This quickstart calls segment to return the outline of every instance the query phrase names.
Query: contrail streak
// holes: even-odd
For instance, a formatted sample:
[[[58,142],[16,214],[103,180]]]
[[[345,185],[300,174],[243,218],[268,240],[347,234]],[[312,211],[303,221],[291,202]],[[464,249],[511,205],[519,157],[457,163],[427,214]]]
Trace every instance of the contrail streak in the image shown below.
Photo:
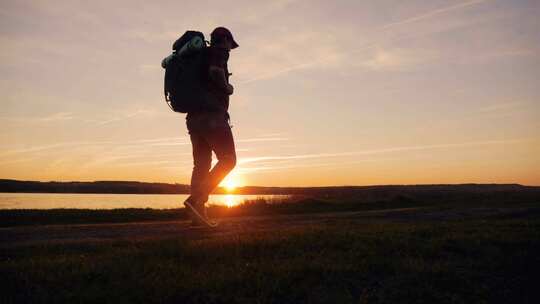
[[[344,156],[363,155],[367,155],[387,153],[409,151],[428,150],[435,149],[454,148],[476,146],[510,144],[528,141],[530,139],[516,139],[512,140],[491,140],[472,142],[427,145],[415,146],[406,146],[369,150],[350,152],[329,153],[311,154],[276,156],[269,156],[241,158],[238,162],[240,164],[253,163],[263,161],[305,159],[316,158],[335,157]]]
[[[430,18],[437,15],[456,10],[488,1],[489,0],[473,0],[475,1],[470,1],[462,3],[456,5],[443,8],[434,10],[421,15],[420,15],[400,21],[394,22],[386,25],[380,28],[380,30],[386,30],[393,27],[410,23]]]

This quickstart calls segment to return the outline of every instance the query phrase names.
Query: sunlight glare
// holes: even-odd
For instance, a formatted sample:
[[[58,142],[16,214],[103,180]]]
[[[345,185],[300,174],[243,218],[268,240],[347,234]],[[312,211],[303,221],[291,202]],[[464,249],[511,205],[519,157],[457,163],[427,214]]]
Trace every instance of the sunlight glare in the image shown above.
[[[237,185],[235,181],[233,180],[229,180],[225,182],[223,186],[227,192],[232,192],[236,189]]]
[[[229,208],[234,207],[240,204],[240,201],[238,196],[231,194],[227,194],[225,197],[225,205]]]
[[[241,177],[233,173],[225,178],[220,184],[220,186],[224,188],[228,193],[233,193],[236,188],[240,187],[243,183],[243,181]]]

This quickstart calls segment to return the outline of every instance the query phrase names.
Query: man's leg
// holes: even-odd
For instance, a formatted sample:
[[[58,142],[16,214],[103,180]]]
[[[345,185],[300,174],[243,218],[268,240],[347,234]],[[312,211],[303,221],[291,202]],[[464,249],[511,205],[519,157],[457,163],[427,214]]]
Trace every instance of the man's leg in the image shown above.
[[[198,132],[190,132],[190,138],[192,143],[192,147],[194,164],[191,180],[191,184],[190,197],[196,208],[206,215],[204,211],[204,204],[208,199],[208,192],[206,192],[206,184],[211,166],[212,155],[212,151],[210,146],[203,135]]]
[[[236,166],[236,154],[233,136],[230,127],[226,127],[224,127],[213,129],[212,131],[205,134],[206,140],[211,148],[215,153],[218,161],[209,173],[205,187],[208,193],[212,192],[232,169]]]

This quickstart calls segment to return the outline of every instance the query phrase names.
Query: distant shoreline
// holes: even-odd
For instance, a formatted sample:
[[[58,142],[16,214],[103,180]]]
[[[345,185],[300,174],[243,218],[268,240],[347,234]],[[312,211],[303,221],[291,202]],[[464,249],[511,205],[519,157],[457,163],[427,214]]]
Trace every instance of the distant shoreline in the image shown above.
[[[518,184],[429,184],[425,185],[383,185],[361,186],[338,186],[316,187],[275,187],[249,186],[239,187],[231,191],[219,188],[212,193],[217,194],[269,195],[301,195],[334,196],[348,196],[352,194],[375,196],[383,194],[394,194],[442,193],[453,192],[477,193],[508,191],[540,191],[540,186],[526,186]],[[190,194],[190,185],[180,184],[156,183],[129,181],[58,182],[54,181],[45,182],[37,181],[25,181],[9,179],[0,179],[0,192],[5,193],[73,193],[96,194]]]

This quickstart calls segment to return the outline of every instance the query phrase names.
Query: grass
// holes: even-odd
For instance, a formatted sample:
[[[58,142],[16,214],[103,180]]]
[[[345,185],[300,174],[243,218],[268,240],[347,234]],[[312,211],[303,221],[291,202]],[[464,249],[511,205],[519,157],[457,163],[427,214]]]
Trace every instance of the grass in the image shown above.
[[[474,200],[470,198],[457,201],[443,201],[436,199],[422,200],[415,197],[399,195],[385,199],[369,200],[353,198],[319,198],[300,196],[292,196],[288,198],[270,200],[263,198],[247,200],[240,205],[232,208],[224,206],[211,205],[208,210],[210,217],[221,218],[247,216],[286,214],[297,214],[358,211],[381,210],[400,208],[417,207],[444,208],[495,207],[521,207],[538,206],[540,196],[518,200],[512,198],[500,197],[495,200]],[[188,218],[184,209],[121,208],[108,210],[102,209],[6,209],[0,210],[0,227],[36,225],[67,224],[116,223],[151,221],[168,221]]]
[[[386,221],[359,221],[349,220],[300,228],[291,228],[277,232],[251,232],[194,240],[182,238],[164,240],[120,241],[110,243],[50,244],[21,247],[3,250],[0,256],[2,303],[106,303],[296,303],[300,302],[323,303],[535,303],[540,299],[535,281],[540,269],[540,219],[494,219],[458,221],[438,223],[394,223]]]
[[[168,221],[188,218],[185,209],[159,209],[143,208],[101,209],[8,209],[0,210],[0,227],[5,227],[29,225],[68,224],[113,223],[151,221]],[[392,208],[408,206],[412,202],[414,206],[420,204],[414,200],[410,202],[401,198],[394,199],[387,201],[379,201],[368,203],[361,203],[354,201],[347,202],[328,199],[321,199],[298,197],[291,197],[279,200],[262,198],[244,201],[241,205],[231,208],[224,206],[210,205],[208,212],[210,216],[219,218],[239,216],[249,216],[279,214],[293,214],[367,210]]]
[[[411,216],[406,221],[390,217],[341,217],[330,220],[319,220],[299,225],[270,224],[271,229],[233,229],[221,234],[203,233],[196,237],[180,235],[167,238],[133,239],[118,239],[111,241],[58,242],[52,243],[40,242],[12,246],[4,242],[0,248],[0,284],[3,288],[0,303],[410,303],[540,303],[536,280],[540,271],[540,206],[537,199],[519,201],[502,198],[496,201],[472,200],[445,202],[398,196],[386,200],[370,201],[330,198],[296,198],[286,203],[253,200],[235,208],[212,206],[209,213],[214,217],[234,217],[280,214],[318,213],[379,210],[412,207],[458,211],[477,208],[523,208],[527,214],[504,213],[499,216],[454,217],[445,221]],[[185,216],[182,209],[160,210],[144,209],[90,210],[56,209],[52,210],[0,210],[0,224],[8,229],[25,229],[26,225],[97,223],[176,220]],[[33,227],[28,233],[39,233],[39,227]]]

